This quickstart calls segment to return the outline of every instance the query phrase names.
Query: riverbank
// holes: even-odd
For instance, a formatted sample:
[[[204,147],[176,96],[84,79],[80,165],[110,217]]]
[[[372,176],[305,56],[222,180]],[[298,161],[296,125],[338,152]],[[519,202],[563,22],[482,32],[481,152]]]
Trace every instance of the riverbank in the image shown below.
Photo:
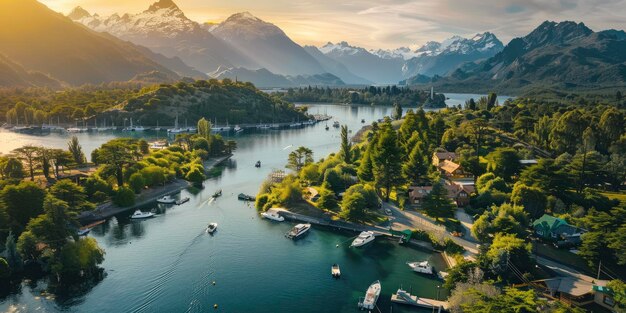
[[[154,187],[144,190],[141,194],[136,197],[135,202],[132,206],[122,207],[116,205],[110,201],[104,203],[97,206],[95,210],[88,212],[83,212],[78,218],[79,221],[83,226],[101,220],[107,219],[120,213],[139,208],[156,201],[158,198],[180,192],[182,190],[192,186],[191,182],[181,179],[175,179],[162,186]],[[232,154],[225,156],[211,159],[204,162],[205,171],[208,171],[213,168],[232,157]]]

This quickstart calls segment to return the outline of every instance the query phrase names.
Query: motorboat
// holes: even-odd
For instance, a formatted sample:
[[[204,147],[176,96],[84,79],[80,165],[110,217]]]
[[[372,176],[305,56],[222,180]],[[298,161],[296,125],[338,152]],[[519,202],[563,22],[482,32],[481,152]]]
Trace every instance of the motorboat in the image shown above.
[[[302,126],[302,124],[298,122],[299,123],[293,123],[288,126],[292,128],[297,128]]]
[[[362,118],[361,123],[365,123],[365,119],[363,119]]]
[[[77,231],[77,235],[80,236],[86,236],[91,230],[91,228],[82,228],[78,230]]]
[[[381,284],[379,280],[377,280],[370,285],[367,290],[364,298],[359,299],[358,307],[363,310],[372,310],[376,307],[376,303],[380,295],[381,289]]]
[[[260,168],[261,166],[261,161],[257,161],[255,165],[256,168]]]
[[[217,191],[213,194],[212,198],[213,196],[213,198],[217,198],[221,196],[222,196],[222,191],[221,189]]]
[[[271,125],[265,124],[260,124],[259,126],[258,124],[256,128],[259,129],[263,130],[270,129],[271,127]]]
[[[333,264],[331,267],[331,274],[334,278],[338,278],[342,275],[341,274],[340,268],[338,264]]]
[[[234,131],[237,133],[242,132],[244,129],[238,125],[237,125],[234,127]]]
[[[178,205],[181,205],[191,200],[190,199],[189,197],[188,197],[184,197],[186,198],[183,198],[175,202],[177,206]]]
[[[426,261],[419,262],[415,261],[417,262],[407,262],[407,264],[413,271],[424,274],[433,275],[434,273],[433,266],[428,263],[430,262]]]
[[[210,234],[214,233],[216,231],[218,224],[216,223],[209,223],[206,229],[206,232]]]
[[[371,231],[363,231],[355,238],[350,246],[351,247],[359,247],[363,246],[372,241],[375,239],[375,234]]]
[[[270,210],[266,212],[262,212],[261,215],[263,217],[270,220],[281,222],[285,220],[285,218],[277,213],[277,212],[273,210]]]
[[[335,128],[339,128],[340,126],[340,125],[339,121],[335,121],[333,124],[334,129]]]
[[[228,132],[232,129],[231,128],[227,126],[225,127],[215,127],[211,128],[211,131],[217,133]]]
[[[298,224],[293,227],[286,235],[287,238],[294,239],[294,240],[302,236],[307,233],[310,229],[311,228],[311,224],[305,223],[307,224]]]
[[[154,217],[155,214],[151,212],[143,212],[139,210],[136,210],[130,218],[133,219],[144,219]]]
[[[255,201],[255,197],[253,196],[247,195],[243,193],[241,193],[238,195],[238,199],[244,201]]]
[[[177,201],[174,198],[168,195],[162,197],[157,199],[157,202],[163,204],[173,204]]]

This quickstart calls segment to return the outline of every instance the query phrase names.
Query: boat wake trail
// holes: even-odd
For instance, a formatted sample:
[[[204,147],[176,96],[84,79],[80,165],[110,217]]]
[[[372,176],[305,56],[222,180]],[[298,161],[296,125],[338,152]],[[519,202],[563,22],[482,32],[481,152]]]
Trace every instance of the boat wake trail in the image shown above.
[[[191,300],[187,309],[185,312],[200,312],[204,310],[200,309],[204,306],[200,299],[207,299],[209,294],[208,290],[211,283],[211,278],[215,272],[211,270],[207,272],[201,277],[199,281],[194,284],[193,289],[191,295]]]
[[[162,296],[163,292],[163,287],[168,284],[169,281],[177,269],[179,264],[182,262],[183,258],[202,237],[206,235],[204,230],[193,238],[189,244],[178,254],[173,262],[161,273],[149,281],[149,284],[154,286],[141,295],[141,299],[145,299],[137,308],[133,308],[130,312],[151,312],[155,310],[149,308],[153,302]]]
[[[282,150],[286,150],[292,147],[294,145],[289,145],[287,146],[282,149]]]

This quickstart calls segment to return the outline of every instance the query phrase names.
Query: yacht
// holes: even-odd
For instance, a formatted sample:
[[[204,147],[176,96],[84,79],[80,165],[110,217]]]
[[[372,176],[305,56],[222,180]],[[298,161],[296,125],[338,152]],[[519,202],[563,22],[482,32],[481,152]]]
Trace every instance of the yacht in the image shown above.
[[[280,222],[284,221],[285,219],[284,217],[279,215],[276,211],[272,210],[269,210],[269,211],[261,213],[261,216],[267,219]]]
[[[341,274],[340,268],[338,264],[333,264],[331,267],[331,274],[334,278],[338,278],[342,275]]]
[[[188,129],[179,127],[179,123],[178,114],[177,114],[175,119],[174,128],[168,129],[167,132],[171,134],[176,134],[183,133],[188,131]]]
[[[428,261],[423,261],[421,262],[407,262],[407,265],[414,271],[420,273],[431,275],[435,274],[434,273],[433,267],[430,265]]]
[[[311,224],[306,223],[308,224],[298,224],[293,227],[286,235],[287,238],[294,239],[294,240],[302,236],[307,233],[310,229],[311,228]]]
[[[157,199],[157,202],[163,204],[172,204],[176,202],[176,199],[168,195],[165,196]]]
[[[353,241],[351,245],[351,247],[359,247],[363,246],[372,241],[376,238],[373,232],[369,231],[363,231]]]
[[[154,213],[150,212],[143,212],[139,210],[136,210],[130,218],[133,219],[141,219],[150,218],[154,216]]]
[[[216,231],[218,224],[216,223],[212,223],[208,224],[208,225],[206,229],[206,232],[210,234],[214,233]]]
[[[131,117],[130,122],[130,126],[123,129],[123,131],[140,132],[147,131],[145,130],[147,129],[142,126],[134,126],[133,124],[133,120]]]
[[[363,310],[373,310],[380,295],[381,289],[381,284],[379,280],[377,280],[370,285],[366,292],[365,297],[359,300],[358,307]]]

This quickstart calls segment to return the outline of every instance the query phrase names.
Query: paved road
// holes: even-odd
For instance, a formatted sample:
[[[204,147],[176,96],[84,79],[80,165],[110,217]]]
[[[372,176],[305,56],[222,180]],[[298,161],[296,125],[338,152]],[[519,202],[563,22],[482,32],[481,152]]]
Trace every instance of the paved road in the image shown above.
[[[479,252],[477,244],[468,240],[461,238],[452,236],[444,227],[436,224],[433,219],[418,212],[414,211],[404,211],[390,203],[384,203],[383,206],[391,210],[393,214],[392,226],[394,230],[411,229],[420,229],[434,234],[440,238],[449,238],[464,248],[468,253],[468,257],[472,258]]]
[[[474,221],[473,217],[466,213],[465,210],[459,208],[455,213],[455,218],[460,221],[461,224],[464,229],[464,234],[463,238],[473,242],[478,242],[477,238],[475,238],[471,232],[472,227],[474,223]]]
[[[578,271],[565,265],[559,263],[539,256],[535,256],[537,263],[547,267],[554,271],[561,276],[567,276],[577,278],[584,281],[588,282],[592,282],[597,281],[597,279],[581,273]]]

